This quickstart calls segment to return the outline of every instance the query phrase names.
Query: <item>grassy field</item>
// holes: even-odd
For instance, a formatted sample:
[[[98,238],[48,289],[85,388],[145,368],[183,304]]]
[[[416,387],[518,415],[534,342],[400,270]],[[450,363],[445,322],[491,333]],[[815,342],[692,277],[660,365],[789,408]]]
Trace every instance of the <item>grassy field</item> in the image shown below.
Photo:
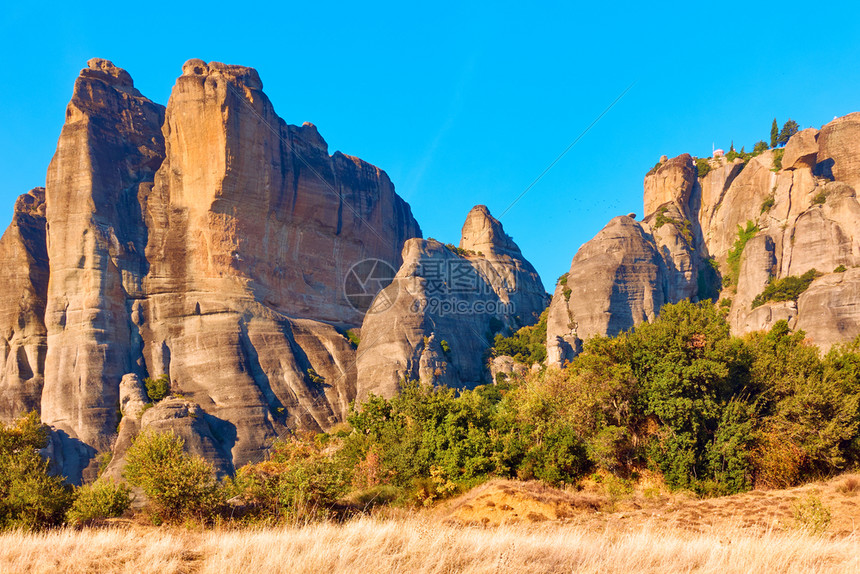
[[[6,533],[0,540],[0,563],[4,572],[72,573],[113,572],[172,574],[185,572],[220,573],[418,572],[422,573],[485,572],[616,572],[620,573],[657,572],[860,572],[860,544],[855,536],[833,538],[811,535],[802,531],[753,533],[746,530],[726,528],[703,534],[656,523],[643,523],[640,528],[597,531],[584,526],[548,524],[481,528],[446,525],[416,517],[385,520],[363,518],[342,524],[324,523],[292,528],[230,531],[196,531],[177,529],[104,528],[78,531],[62,530],[39,534]]]
[[[712,572],[722,574],[737,572],[860,572],[860,539],[853,523],[859,522],[860,477],[854,475],[780,491],[756,491],[729,497],[704,500],[682,494],[669,494],[645,481],[633,491],[621,492],[610,484],[593,484],[580,491],[559,491],[534,482],[492,481],[446,503],[424,511],[396,511],[385,516],[365,516],[341,523],[327,522],[276,528],[246,528],[152,527],[139,520],[116,520],[101,528],[53,530],[41,533],[7,533],[0,536],[0,572],[74,573],[117,572],[138,574],[312,572],[382,573],[527,572],[615,572],[622,573]]]

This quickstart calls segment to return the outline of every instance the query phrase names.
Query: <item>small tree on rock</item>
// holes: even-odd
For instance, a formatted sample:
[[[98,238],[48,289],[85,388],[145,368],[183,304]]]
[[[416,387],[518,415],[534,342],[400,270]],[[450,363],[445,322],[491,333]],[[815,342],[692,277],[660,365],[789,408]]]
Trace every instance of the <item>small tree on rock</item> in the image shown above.
[[[777,147],[779,138],[779,127],[776,118],[774,118],[771,129],[770,140],[770,148],[774,148]]]
[[[793,119],[789,119],[784,125],[780,133],[779,132],[778,143],[780,145],[784,145],[788,142],[791,137],[799,131],[799,127],[797,123]]]

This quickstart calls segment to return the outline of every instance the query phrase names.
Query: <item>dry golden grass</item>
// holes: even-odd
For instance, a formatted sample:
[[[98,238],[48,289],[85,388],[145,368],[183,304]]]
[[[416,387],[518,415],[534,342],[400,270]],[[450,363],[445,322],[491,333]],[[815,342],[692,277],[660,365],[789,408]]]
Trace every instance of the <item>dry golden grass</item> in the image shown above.
[[[558,491],[535,482],[491,481],[435,509],[413,513],[388,509],[377,517],[363,517],[344,523],[321,523],[295,527],[204,530],[145,526],[129,520],[113,521],[109,527],[80,530],[58,530],[35,534],[9,533],[0,535],[0,573],[82,573],[99,572],[139,574],[208,573],[341,572],[367,574],[382,572],[452,573],[551,572],[715,572],[860,572],[860,540],[856,526],[860,525],[860,476],[844,475],[831,480],[779,491],[756,491],[734,496],[703,500],[688,495],[667,493],[657,478],[648,477],[630,492],[604,482],[587,485],[583,491]],[[793,518],[799,503],[813,498],[828,509],[828,523],[818,535]]]
[[[192,531],[177,529],[106,528],[77,531],[65,530],[36,534],[8,533],[0,537],[0,572],[70,573],[115,572],[140,574],[203,573],[262,574],[280,572],[312,573],[327,572],[391,573],[598,572],[638,573],[653,572],[860,572],[860,541],[855,537],[814,537],[800,531],[753,533],[747,530],[726,528],[704,533],[669,527],[655,520],[631,531],[609,527],[602,531],[569,524],[540,524],[479,528],[440,524],[425,514],[389,520],[362,518],[344,524],[324,523],[291,528],[227,531]]]

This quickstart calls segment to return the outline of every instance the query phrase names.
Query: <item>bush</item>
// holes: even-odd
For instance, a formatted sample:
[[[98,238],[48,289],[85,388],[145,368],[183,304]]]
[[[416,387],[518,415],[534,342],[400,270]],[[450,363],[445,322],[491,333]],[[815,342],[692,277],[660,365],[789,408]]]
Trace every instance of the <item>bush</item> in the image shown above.
[[[740,271],[740,267],[741,257],[746,244],[750,240],[758,233],[759,229],[758,225],[752,221],[747,221],[746,226],[741,228],[740,224],[737,229],[738,235],[734,243],[732,248],[728,251],[727,258],[728,273],[724,284],[731,285],[736,289]]]
[[[776,149],[773,153],[773,166],[771,171],[776,172],[780,171],[782,168],[782,161],[784,154],[784,149]]]
[[[50,476],[48,472],[48,463],[39,455],[39,450],[47,446],[50,432],[47,426],[40,424],[37,413],[31,412],[8,426],[0,423],[0,505],[0,529],[15,528],[31,529],[42,528],[60,524],[71,502],[71,490],[63,481],[62,477]]]
[[[815,269],[811,269],[799,277],[793,276],[789,276],[782,279],[770,282],[766,287],[764,291],[755,297],[752,303],[752,308],[754,309],[769,301],[779,302],[782,301],[796,301],[799,297],[811,284],[820,274]]]
[[[170,393],[170,380],[168,374],[162,374],[155,378],[145,378],[145,385],[149,399],[154,402],[157,402],[165,398]]]
[[[826,202],[827,196],[827,191],[821,191],[813,197],[812,202],[813,205],[822,205]]]
[[[163,433],[144,431],[134,441],[127,451],[124,475],[130,485],[140,487],[149,500],[157,517],[168,519],[191,518],[208,519],[215,513],[223,502],[224,492],[215,478],[212,465],[200,457],[192,457],[183,452],[184,440],[170,431]]]
[[[701,158],[696,161],[696,165],[699,178],[703,178],[710,172],[711,168],[708,158]]]
[[[67,514],[67,521],[74,525],[84,525],[100,519],[119,517],[129,508],[131,501],[130,490],[127,485],[99,479],[92,483],[75,489],[74,502]]]
[[[766,151],[769,149],[767,142],[763,141],[758,141],[754,146],[754,148],[753,153],[757,155]]]
[[[833,272],[836,273],[843,273],[848,270],[847,269],[845,265],[840,264],[840,265],[835,268]]]
[[[775,204],[775,197],[772,195],[763,201],[761,206],[760,213],[763,214],[769,211]]]
[[[344,495],[348,483],[346,471],[313,440],[295,438],[285,442],[279,442],[273,445],[269,460],[256,464],[244,466],[238,470],[234,483],[235,490],[242,498],[254,506],[258,516],[273,516],[277,521],[285,518],[296,519],[316,519],[330,516],[338,498]]]
[[[358,334],[352,329],[346,330],[346,336],[353,348],[357,348],[360,343],[360,338]]]
[[[546,357],[546,335],[548,310],[545,310],[540,316],[538,323],[532,326],[523,327],[510,337],[505,337],[501,334],[497,334],[494,339],[494,345],[491,351],[494,356],[511,356],[518,362],[530,365],[543,362]],[[564,288],[565,297],[569,298],[571,292],[569,288]]]

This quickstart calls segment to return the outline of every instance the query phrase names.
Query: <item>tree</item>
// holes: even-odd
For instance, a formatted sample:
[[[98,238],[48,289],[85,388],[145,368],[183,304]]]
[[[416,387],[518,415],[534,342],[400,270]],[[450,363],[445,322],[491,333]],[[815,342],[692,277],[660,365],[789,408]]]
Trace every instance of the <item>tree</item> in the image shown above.
[[[784,145],[788,142],[791,137],[799,131],[799,126],[793,119],[787,120],[778,136],[778,145]]]
[[[41,457],[39,450],[47,446],[50,432],[47,426],[40,424],[37,413],[31,412],[8,426],[0,424],[0,500],[0,528],[18,528],[31,529],[60,524],[71,501],[71,491],[61,477],[48,475],[48,463]]]
[[[779,132],[779,127],[776,118],[774,118],[771,129],[770,140],[770,148],[774,148],[778,146]]]
[[[758,154],[763,152],[767,150],[768,148],[768,144],[764,141],[760,141],[755,144],[753,152],[754,154]]]
[[[183,452],[184,440],[170,431],[163,433],[144,431],[134,441],[127,451],[124,475],[130,485],[140,487],[153,504],[156,512],[162,518],[173,518],[190,517],[205,518],[218,509],[223,497],[223,491],[215,478],[212,465],[200,457],[192,457]]]

